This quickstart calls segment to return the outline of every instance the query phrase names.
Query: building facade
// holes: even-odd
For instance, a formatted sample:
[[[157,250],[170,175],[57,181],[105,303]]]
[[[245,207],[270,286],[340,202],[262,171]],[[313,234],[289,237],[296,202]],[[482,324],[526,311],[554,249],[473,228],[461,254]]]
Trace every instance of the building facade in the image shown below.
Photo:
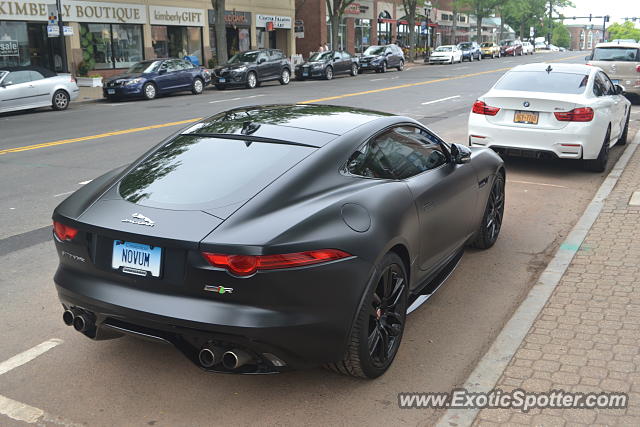
[[[193,62],[206,65],[215,55],[216,41],[214,27],[215,19],[210,0],[184,0],[179,2],[167,0],[123,0],[97,1],[61,0],[62,6],[61,17],[66,28],[64,37],[50,34],[49,17],[56,12],[56,0],[17,0],[0,2],[0,42],[11,48],[0,50],[0,66],[25,65],[37,65],[55,70],[76,73],[81,62],[94,74],[109,76],[121,72],[139,60],[166,57],[190,58]],[[227,49],[230,54],[240,51],[263,47],[279,48],[291,56],[296,50],[293,24],[295,16],[294,0],[270,0],[268,5],[258,0],[227,0],[225,15],[227,34]],[[63,64],[62,43],[66,46],[67,62]]]
[[[571,41],[570,46],[570,50],[590,50],[594,48],[596,44],[602,41],[602,27],[597,25],[589,24],[565,24],[569,31]]]

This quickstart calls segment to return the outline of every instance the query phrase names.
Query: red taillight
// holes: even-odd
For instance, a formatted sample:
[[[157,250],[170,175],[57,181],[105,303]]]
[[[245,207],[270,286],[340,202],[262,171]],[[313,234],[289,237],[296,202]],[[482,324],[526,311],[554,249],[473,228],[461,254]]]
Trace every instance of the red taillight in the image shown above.
[[[326,249],[305,252],[271,255],[260,255],[256,256],[248,255],[232,255],[211,253],[203,252],[203,256],[212,266],[224,268],[235,275],[242,276],[250,275],[259,270],[270,270],[288,268],[315,264],[350,257],[351,255],[343,251],[332,249]]]
[[[70,76],[70,82],[72,83],[76,83],[76,79],[72,76]]]
[[[567,112],[555,112],[554,115],[558,121],[583,122],[587,122],[591,121],[594,117],[594,112],[592,108],[586,107],[580,107]]]
[[[640,73],[640,65],[637,65],[636,67],[636,71]]]
[[[496,107],[489,106],[485,103],[482,101],[477,100],[473,105],[472,110],[473,113],[478,114],[493,116],[494,116],[499,112],[500,108]]]
[[[53,225],[54,232],[58,239],[62,241],[70,241],[78,234],[78,230],[69,226],[68,226],[54,220]]]

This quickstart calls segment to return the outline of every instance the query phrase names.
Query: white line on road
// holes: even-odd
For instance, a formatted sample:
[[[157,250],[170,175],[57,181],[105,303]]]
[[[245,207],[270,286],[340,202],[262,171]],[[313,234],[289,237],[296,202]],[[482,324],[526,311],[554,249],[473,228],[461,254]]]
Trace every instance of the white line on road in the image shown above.
[[[570,187],[568,187],[560,185],[544,183],[531,182],[527,181],[511,180],[507,180],[508,183],[513,183],[529,185],[547,186],[549,187],[564,188],[566,189]]]
[[[9,417],[15,420],[32,424],[37,422],[44,415],[44,411],[38,408],[33,407],[0,395],[0,413]]]
[[[452,96],[439,99],[431,101],[423,102],[422,105],[426,105],[444,101],[457,98],[460,98],[460,95],[455,95],[457,96]]]
[[[43,354],[49,350],[64,342],[62,339],[53,338],[48,340],[5,361],[0,364],[0,375],[10,371],[30,361]]]
[[[460,66],[462,67],[458,67],[451,69],[454,70],[460,70],[469,68],[469,66]]]
[[[210,104],[222,102],[233,101],[241,100],[265,96],[264,94],[260,94],[258,95],[254,95],[250,96],[233,98],[227,99],[223,99],[219,100],[209,101]]]

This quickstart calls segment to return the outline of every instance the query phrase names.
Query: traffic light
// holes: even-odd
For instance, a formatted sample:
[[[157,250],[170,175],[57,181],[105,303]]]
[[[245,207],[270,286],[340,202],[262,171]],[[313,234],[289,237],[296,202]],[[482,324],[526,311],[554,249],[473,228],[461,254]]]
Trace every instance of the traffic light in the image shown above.
[[[605,22],[609,22],[610,21],[610,17],[611,16],[607,15],[605,17]]]
[[[592,18],[592,14],[589,14],[589,20],[591,23]]]

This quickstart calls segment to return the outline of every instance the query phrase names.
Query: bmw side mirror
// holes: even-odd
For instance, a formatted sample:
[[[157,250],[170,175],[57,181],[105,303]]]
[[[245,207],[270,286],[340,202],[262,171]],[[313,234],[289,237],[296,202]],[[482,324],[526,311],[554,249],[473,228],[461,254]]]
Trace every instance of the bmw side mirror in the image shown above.
[[[619,94],[624,94],[626,91],[625,87],[621,85],[617,84],[615,86],[616,94],[621,95]]]
[[[471,158],[471,150],[467,147],[463,145],[453,143],[451,146],[451,150],[452,158],[454,164],[465,164],[470,162]]]

